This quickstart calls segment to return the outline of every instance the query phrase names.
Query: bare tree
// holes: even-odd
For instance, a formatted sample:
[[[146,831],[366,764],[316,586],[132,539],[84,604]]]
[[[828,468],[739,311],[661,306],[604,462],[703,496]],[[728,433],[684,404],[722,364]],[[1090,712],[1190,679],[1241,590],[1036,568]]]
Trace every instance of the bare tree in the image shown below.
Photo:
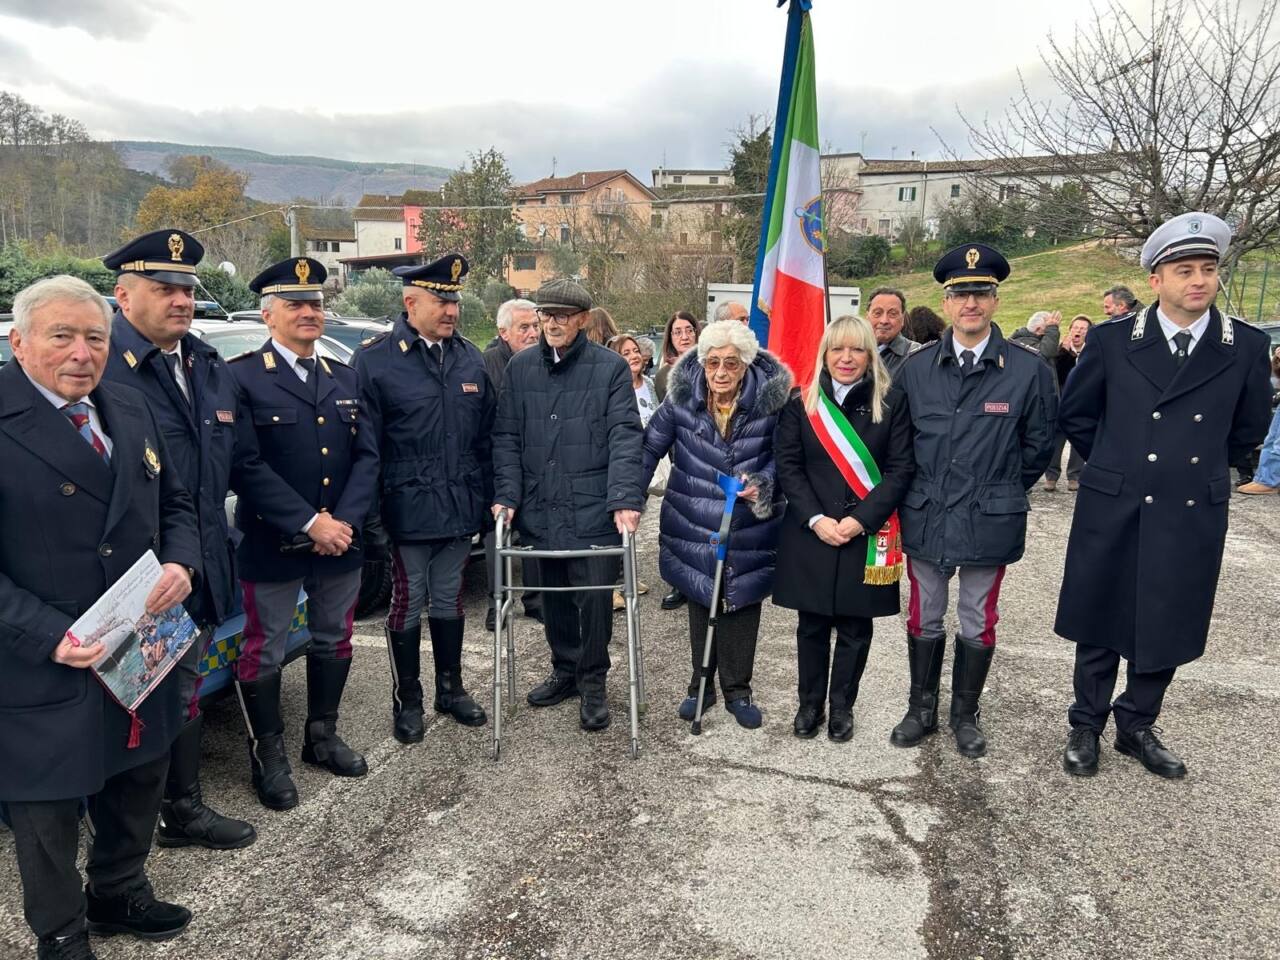
[[[1145,20],[1132,16],[1118,0],[1109,0],[1065,42],[1050,36],[1041,56],[1058,95],[1046,101],[1032,94],[1025,79],[1003,118],[967,123],[972,145],[989,162],[981,178],[988,186],[1018,184],[1033,197],[1051,185],[1076,184],[1084,196],[1094,234],[1139,240],[1172,216],[1191,210],[1204,210],[1225,217],[1237,230],[1226,261],[1229,268],[1246,252],[1280,243],[1280,82],[1280,46],[1274,32],[1277,4],[1263,1],[1255,15],[1247,15],[1244,0],[1153,0]]]

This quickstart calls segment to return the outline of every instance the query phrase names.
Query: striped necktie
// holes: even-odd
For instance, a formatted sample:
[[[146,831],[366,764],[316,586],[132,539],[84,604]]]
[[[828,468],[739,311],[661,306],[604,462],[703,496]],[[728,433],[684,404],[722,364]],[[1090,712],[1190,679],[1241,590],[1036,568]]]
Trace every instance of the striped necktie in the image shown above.
[[[64,405],[62,412],[69,418],[80,434],[102,458],[105,462],[109,463],[110,459],[107,449],[102,439],[93,429],[90,423],[89,410],[89,404],[82,402]]]

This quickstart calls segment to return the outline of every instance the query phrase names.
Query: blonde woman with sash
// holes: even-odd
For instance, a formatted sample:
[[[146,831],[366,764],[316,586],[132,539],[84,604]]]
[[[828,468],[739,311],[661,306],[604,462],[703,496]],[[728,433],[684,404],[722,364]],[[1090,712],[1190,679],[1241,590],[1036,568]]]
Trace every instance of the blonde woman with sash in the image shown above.
[[[891,387],[890,377],[877,352],[874,332],[864,319],[847,315],[828,325],[819,345],[813,379],[807,390],[792,397],[779,416],[774,443],[778,483],[788,503],[780,532],[773,603],[799,611],[797,633],[799,709],[794,720],[794,735],[805,739],[817,735],[829,709],[828,738],[842,742],[852,738],[852,710],[870,649],[874,617],[895,616],[900,612],[899,584],[904,565],[896,510],[909,486],[914,470],[911,429],[905,398]],[[831,633],[836,637],[833,657]]]

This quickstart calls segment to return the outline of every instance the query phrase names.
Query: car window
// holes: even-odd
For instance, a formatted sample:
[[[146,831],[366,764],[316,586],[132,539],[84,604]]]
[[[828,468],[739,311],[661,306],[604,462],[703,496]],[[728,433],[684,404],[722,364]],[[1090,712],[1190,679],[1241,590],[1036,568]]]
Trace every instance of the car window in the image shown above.
[[[268,338],[263,330],[242,330],[230,329],[203,332],[202,338],[217,350],[221,357],[229,359],[247,351],[260,349]]]
[[[6,362],[12,358],[12,352],[7,335],[0,338],[0,364]]]

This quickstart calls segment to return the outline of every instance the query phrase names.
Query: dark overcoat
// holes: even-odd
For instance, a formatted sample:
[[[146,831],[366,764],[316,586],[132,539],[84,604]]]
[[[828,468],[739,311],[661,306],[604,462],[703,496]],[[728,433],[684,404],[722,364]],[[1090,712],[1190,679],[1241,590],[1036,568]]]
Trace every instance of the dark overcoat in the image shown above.
[[[704,367],[696,350],[687,351],[671,370],[668,394],[645,428],[645,489],[660,459],[670,451],[672,467],[661,508],[659,565],[663,578],[702,605],[710,607],[716,556],[710,537],[720,528],[726,498],[717,477],[746,475],[759,492],[754,504],[739,498],[733,507],[732,525],[723,574],[724,609],[731,611],[759,603],[770,595],[773,585],[781,504],[776,484],[773,438],[780,410],[786,404],[792,385],[791,373],[775,356],[761,349],[745,372],[728,439],[721,434],[709,410]]]
[[[826,616],[882,617],[895,615],[900,611],[899,583],[877,585],[864,583],[869,536],[875,535],[902,501],[914,471],[911,429],[905,396],[895,388],[889,392],[881,422],[873,422],[870,402],[873,382],[866,377],[849,391],[840,407],[876,462],[882,479],[865,500],[858,498],[825,450],[813,428],[801,396],[793,397],[782,411],[775,433],[774,448],[778,484],[787,503],[780,533],[773,600],[776,605]],[[838,520],[852,516],[868,531],[839,548],[823,542],[809,526],[809,520],[818,514]],[[825,372],[820,375],[821,388],[834,399],[830,376]]]
[[[641,483],[641,428],[629,366],[617,353],[593,343],[581,331],[557,361],[545,339],[511,357],[500,393],[493,440],[495,503],[516,509],[514,522],[525,543],[541,549],[578,549],[621,542],[612,515],[616,510],[643,510],[645,488]]]
[[[192,500],[170,463],[162,431],[141,393],[125,385],[103,382],[90,394],[113,446],[109,466],[80,435],[68,419],[34,388],[16,361],[0,368],[0,572],[0,800],[25,801],[68,799],[97,793],[107,778],[166,754],[181,725],[176,672],[172,671],[137,710],[142,726],[140,746],[127,750],[131,720],[89,670],[53,663],[51,653],[73,623],[150,548],[162,563],[180,563],[200,571],[200,543]],[[159,472],[148,466],[147,449],[159,460]]]
[[[905,551],[913,560],[949,567],[964,565],[999,566],[1016,562],[1023,555],[1029,502],[1026,493],[1042,474],[1052,454],[1058,393],[1052,371],[1038,354],[1004,339],[998,327],[991,326],[989,342],[968,377],[963,376],[953,345],[953,330],[909,356],[894,382],[906,393],[913,429],[916,472],[900,509]]]
[[[281,553],[282,538],[293,538],[316,513],[326,511],[358,532],[363,530],[378,481],[378,450],[368,419],[362,412],[356,371],[338,361],[321,359],[316,368],[317,388],[301,380],[268,340],[263,347],[232,359],[228,364],[239,387],[236,454],[231,483],[238,494],[235,525],[244,534],[237,553],[243,579],[254,582],[282,582],[314,575],[334,575],[362,567],[365,551],[353,548],[340,556],[322,556],[311,552]],[[360,547],[359,537],[353,539],[353,547]]]
[[[191,333],[181,339],[184,373],[192,394],[190,403],[183,397],[160,350],[136,330],[118,309],[112,321],[110,353],[104,379],[134,386],[144,394],[163,433],[173,472],[180,478],[194,499],[200,533],[203,565],[201,583],[184,604],[195,621],[203,625],[215,625],[230,617],[237,604],[238,584],[234,563],[235,544],[240,534],[229,527],[226,506],[234,450],[237,389],[229,369],[215,349]]]
[[[481,530],[490,514],[493,494],[492,465],[492,430],[497,396],[479,349],[459,333],[442,342],[442,365],[432,360],[425,341],[402,315],[388,333],[365,342],[356,353],[355,367],[358,374],[363,411],[379,449],[381,472],[379,496],[382,521],[392,542],[407,543],[470,536]]]
[[[1228,465],[1262,441],[1270,423],[1268,340],[1263,332],[1212,307],[1208,327],[1180,369],[1158,322],[1155,304],[1139,313],[1095,326],[1063,390],[1060,422],[1062,430],[1087,461],[1081,476],[1055,625],[1056,633],[1075,642],[1114,649],[1145,673],[1190,662],[1204,653],[1228,522],[1228,505],[1232,491]]]

